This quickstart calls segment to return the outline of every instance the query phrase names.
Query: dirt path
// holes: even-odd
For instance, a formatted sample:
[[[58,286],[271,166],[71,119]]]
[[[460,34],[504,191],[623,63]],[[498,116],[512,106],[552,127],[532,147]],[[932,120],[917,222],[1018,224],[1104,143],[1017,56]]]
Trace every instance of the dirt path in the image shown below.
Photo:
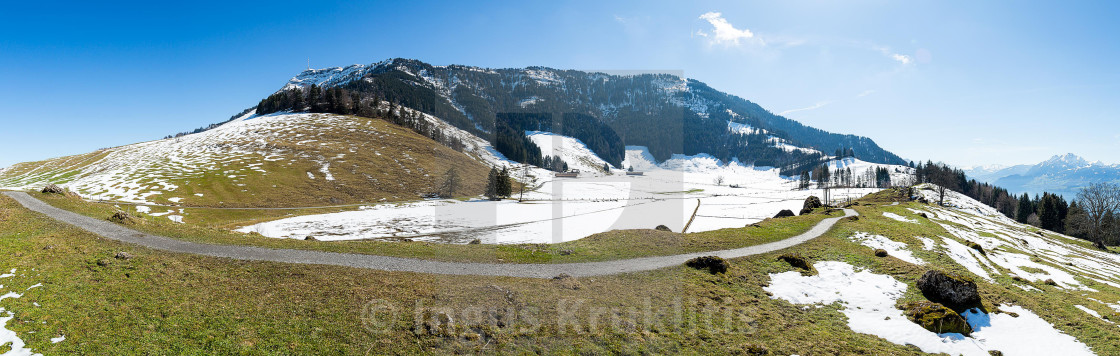
[[[694,257],[713,255],[725,258],[735,258],[771,252],[800,244],[820,236],[826,232],[843,217],[826,218],[805,233],[779,241],[736,249],[598,262],[555,264],[506,264],[447,262],[372,255],[325,252],[306,250],[276,249],[248,246],[207,244],[191,242],[143,233],[117,224],[56,208],[22,192],[3,192],[27,208],[62,222],[71,224],[106,238],[166,251],[245,260],[306,264],[333,265],[380,270],[455,275],[504,276],[534,278],[549,278],[562,274],[582,277],[646,271],[680,265]],[[844,209],[845,217],[859,215],[854,210]]]

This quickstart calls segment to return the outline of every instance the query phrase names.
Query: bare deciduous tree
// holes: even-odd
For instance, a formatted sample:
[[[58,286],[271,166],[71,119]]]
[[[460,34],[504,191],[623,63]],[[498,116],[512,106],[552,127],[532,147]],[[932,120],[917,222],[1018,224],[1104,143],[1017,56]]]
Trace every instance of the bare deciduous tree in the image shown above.
[[[1114,213],[1120,210],[1120,186],[1109,183],[1094,183],[1081,189],[1077,195],[1077,204],[1084,210],[1088,223],[1089,236],[1099,248],[1105,248],[1104,240],[1106,233],[1105,218],[1110,213]]]

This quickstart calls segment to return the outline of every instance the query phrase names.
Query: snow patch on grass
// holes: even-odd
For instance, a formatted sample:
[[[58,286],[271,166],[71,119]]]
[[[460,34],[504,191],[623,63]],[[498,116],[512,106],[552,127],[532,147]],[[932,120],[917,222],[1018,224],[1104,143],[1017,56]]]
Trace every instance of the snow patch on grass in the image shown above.
[[[892,213],[888,212],[884,212],[881,214],[885,217],[896,220],[901,222],[914,223],[918,223],[918,221],[913,219],[911,219]]]
[[[919,237],[915,237],[923,243],[923,249],[929,251],[933,251],[936,247],[936,242],[933,240],[929,238],[925,237]]]
[[[920,265],[925,264],[925,261],[913,256],[912,252],[908,250],[908,245],[904,243],[891,240],[884,236],[871,234],[863,232],[858,232],[849,237],[851,240],[873,249],[882,249],[888,252],[889,255],[910,263]]]
[[[975,275],[989,281],[993,280],[989,273],[983,267],[981,262],[984,257],[978,251],[974,250],[955,240],[950,238],[943,237],[943,242],[947,249],[947,254],[949,257]]]
[[[1113,322],[1103,318],[1101,314],[1096,311],[1082,305],[1074,305],[1075,308],[1079,309],[1092,316],[1098,319],[1111,323],[1113,323]]]

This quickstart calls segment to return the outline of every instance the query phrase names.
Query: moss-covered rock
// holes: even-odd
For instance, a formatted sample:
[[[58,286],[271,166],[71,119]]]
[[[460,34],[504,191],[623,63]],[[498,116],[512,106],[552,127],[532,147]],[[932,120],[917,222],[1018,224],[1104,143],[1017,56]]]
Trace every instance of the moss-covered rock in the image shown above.
[[[123,211],[118,211],[106,219],[115,223],[126,225],[134,225],[143,223],[143,220],[128,213]]]
[[[685,261],[686,266],[698,269],[707,269],[711,274],[724,273],[728,270],[728,265],[726,261],[720,257],[716,256],[702,256]]]
[[[916,284],[918,288],[928,300],[948,307],[959,313],[972,308],[982,308],[981,299],[977,289],[977,285],[971,279],[954,273],[935,270],[929,270],[920,277]]]
[[[655,230],[662,231],[671,231],[671,229],[664,225],[659,225],[655,227]]]
[[[778,257],[778,260],[783,261],[795,268],[801,269],[803,275],[815,275],[817,272],[813,266],[811,261],[807,258],[798,253],[787,253]]]
[[[821,201],[818,197],[814,196],[810,196],[805,200],[802,208],[799,215],[805,215],[811,213],[815,209],[823,207],[823,205]]]
[[[874,255],[877,257],[886,257],[889,255],[888,251],[887,251],[883,249],[875,249],[874,251]]]
[[[941,304],[927,301],[907,303],[904,307],[905,313],[909,319],[927,330],[937,333],[959,333],[965,335],[969,335],[972,330],[970,326],[962,316],[953,310]]]

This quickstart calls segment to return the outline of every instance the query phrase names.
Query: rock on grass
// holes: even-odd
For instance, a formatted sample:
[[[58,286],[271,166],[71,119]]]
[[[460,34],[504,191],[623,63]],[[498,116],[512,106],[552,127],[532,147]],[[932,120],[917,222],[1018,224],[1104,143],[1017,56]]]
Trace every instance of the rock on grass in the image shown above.
[[[655,230],[662,231],[671,231],[671,229],[664,225],[659,225],[655,227]]]
[[[123,211],[117,211],[106,220],[119,224],[128,225],[133,225],[140,224],[144,221],[128,213]]]
[[[787,253],[778,257],[778,259],[787,263],[793,267],[802,269],[802,275],[814,275],[817,273],[810,260],[798,253]]]
[[[927,330],[937,333],[959,333],[967,336],[971,333],[972,329],[965,319],[959,314],[953,310],[941,304],[927,301],[907,303],[904,307],[905,313],[910,320],[918,324]]]
[[[726,273],[728,266],[727,262],[719,256],[702,256],[685,261],[686,266],[698,269],[707,269],[711,274]]]
[[[54,184],[49,184],[41,190],[42,193],[62,195],[68,197],[74,197],[78,195],[66,189]]]
[[[795,216],[795,215],[792,211],[788,209],[784,209],[774,216],[774,218],[778,218],[791,217]]]
[[[929,270],[920,277],[916,284],[918,288],[928,300],[941,304],[959,313],[974,307],[982,308],[981,299],[975,283],[969,278],[953,273],[949,273],[936,270]]]
[[[805,215],[811,213],[815,209],[823,207],[823,205],[821,201],[818,197],[814,196],[809,196],[804,202],[803,207],[801,210],[799,215]]]

